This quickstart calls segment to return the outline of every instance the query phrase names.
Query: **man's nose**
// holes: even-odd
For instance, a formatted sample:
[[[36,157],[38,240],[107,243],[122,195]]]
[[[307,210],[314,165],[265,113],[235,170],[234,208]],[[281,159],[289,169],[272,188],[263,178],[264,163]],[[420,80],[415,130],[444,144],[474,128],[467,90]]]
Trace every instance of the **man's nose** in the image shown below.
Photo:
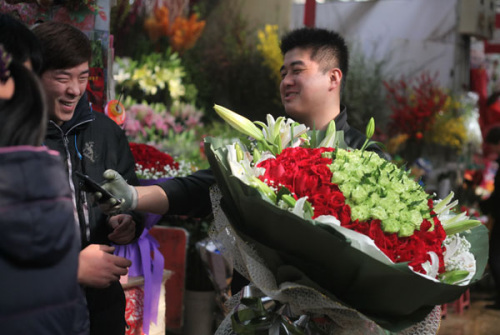
[[[70,81],[67,88],[67,93],[71,95],[78,96],[81,94],[81,90],[80,85],[78,81]]]
[[[281,84],[285,86],[287,86],[293,84],[293,79],[291,75],[289,74],[284,74],[286,75],[282,76]]]

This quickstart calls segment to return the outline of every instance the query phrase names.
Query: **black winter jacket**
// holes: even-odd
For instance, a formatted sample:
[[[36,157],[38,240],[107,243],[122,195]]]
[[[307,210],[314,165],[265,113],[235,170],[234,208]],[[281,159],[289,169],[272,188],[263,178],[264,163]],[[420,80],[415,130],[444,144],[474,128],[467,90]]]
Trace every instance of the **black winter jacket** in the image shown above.
[[[131,185],[139,185],[135,172],[135,162],[124,132],[118,125],[104,114],[92,111],[85,95],[78,104],[71,120],[59,126],[53,121],[49,121],[45,145],[61,154],[70,176],[69,180],[74,191],[81,235],[81,248],[83,249],[90,244],[111,244],[107,236],[112,231],[107,222],[107,215],[103,214],[98,205],[91,200],[92,194],[83,191],[81,181],[75,176],[74,172],[79,171],[100,183],[103,179],[103,172],[108,169],[117,170]],[[90,319],[91,334],[123,334],[125,330],[125,297],[122,286],[118,281],[112,283],[110,287],[102,289],[86,287],[85,289]],[[144,227],[144,216],[135,212],[130,212],[136,224],[136,238],[140,236]]]
[[[215,179],[211,170],[207,169],[198,171],[189,176],[185,177],[174,178],[158,184],[165,192],[169,200],[169,209],[168,214],[173,215],[188,215],[196,217],[202,217],[208,215],[212,210],[209,191],[210,186],[215,183]],[[348,147],[356,149],[360,149],[363,145],[366,139],[364,134],[350,126],[347,121],[347,111],[345,106],[341,106],[341,113],[335,118],[336,130],[344,132],[344,140]],[[373,145],[366,149],[375,152],[381,157],[386,158],[384,152],[377,146]]]
[[[42,147],[20,146],[0,148],[0,221],[2,229],[0,236],[0,334],[36,334],[49,335],[86,334],[88,330],[88,316],[84,297],[77,281],[78,259],[80,244],[70,189],[64,168],[57,153]]]
[[[59,126],[50,120],[44,145],[59,152],[72,176],[71,185],[75,187],[76,200],[80,225],[82,244],[82,249],[91,244],[111,244],[107,237],[111,231],[106,223],[107,217],[91,199],[92,194],[82,191],[81,181],[75,176],[74,172],[79,171],[98,182],[103,181],[103,172],[107,169],[112,169],[118,172],[132,185],[139,185],[135,172],[135,162],[126,137],[123,130],[113,121],[104,114],[92,111],[84,95],[78,104],[73,119]],[[136,236],[140,236],[143,229],[143,216],[136,213],[131,212],[137,225]]]

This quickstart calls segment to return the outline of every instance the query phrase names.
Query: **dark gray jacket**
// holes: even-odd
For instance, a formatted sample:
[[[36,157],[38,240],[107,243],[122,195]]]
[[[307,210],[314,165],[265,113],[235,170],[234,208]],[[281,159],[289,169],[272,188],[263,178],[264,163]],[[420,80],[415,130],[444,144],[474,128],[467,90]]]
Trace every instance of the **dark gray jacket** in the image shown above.
[[[106,221],[108,216],[103,213],[97,204],[92,201],[91,194],[83,191],[81,182],[75,175],[75,171],[80,171],[98,182],[103,180],[103,172],[107,169],[112,169],[120,173],[131,185],[138,185],[138,180],[135,173],[135,162],[124,132],[118,125],[104,114],[92,111],[85,95],[78,104],[71,120],[59,126],[50,120],[45,141],[46,146],[60,153],[66,166],[70,180],[75,190],[75,198],[81,235],[82,249],[91,244],[111,244],[107,236],[112,232]],[[103,289],[87,287],[85,289],[91,324],[91,334],[125,334],[125,297],[123,288],[117,280],[108,287]],[[135,212],[130,212],[136,223],[136,237],[140,236],[144,227],[144,216]]]
[[[80,245],[69,184],[58,154],[43,147],[20,146],[0,148],[0,221],[2,230],[0,240],[0,334],[43,334],[50,335],[85,334],[88,330],[88,316],[84,298],[77,281],[78,259]]]

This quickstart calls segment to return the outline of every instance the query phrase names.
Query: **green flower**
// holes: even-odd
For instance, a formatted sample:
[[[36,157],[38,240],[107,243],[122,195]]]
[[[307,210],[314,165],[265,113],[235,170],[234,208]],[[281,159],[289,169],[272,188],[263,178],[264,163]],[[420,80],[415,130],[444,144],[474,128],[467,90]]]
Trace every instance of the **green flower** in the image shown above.
[[[387,233],[398,233],[400,237],[413,235],[414,230],[418,229],[424,218],[430,219],[430,211],[427,205],[427,195],[423,189],[403,171],[391,163],[370,152],[364,152],[360,150],[349,151],[337,148],[336,157],[330,166],[332,173],[332,182],[337,184],[346,198],[346,202],[351,208],[351,215],[352,219],[366,220],[375,219],[381,220],[381,227]],[[368,135],[371,130],[367,128]]]

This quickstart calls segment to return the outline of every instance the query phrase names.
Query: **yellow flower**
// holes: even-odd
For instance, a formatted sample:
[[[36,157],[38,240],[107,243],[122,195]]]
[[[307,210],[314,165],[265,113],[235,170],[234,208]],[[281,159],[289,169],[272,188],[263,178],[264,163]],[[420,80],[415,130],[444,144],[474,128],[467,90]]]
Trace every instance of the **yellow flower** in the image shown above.
[[[282,58],[281,51],[279,47],[280,41],[279,43],[278,29],[278,25],[266,25],[264,31],[260,30],[258,32],[258,38],[259,42],[257,48],[260,52],[264,59],[264,65],[268,67],[272,72],[271,76],[278,84],[281,80],[280,69],[282,65]]]
[[[185,95],[185,88],[182,84],[182,83],[180,78],[176,78],[168,81],[169,91],[172,98],[172,99],[176,100]]]

